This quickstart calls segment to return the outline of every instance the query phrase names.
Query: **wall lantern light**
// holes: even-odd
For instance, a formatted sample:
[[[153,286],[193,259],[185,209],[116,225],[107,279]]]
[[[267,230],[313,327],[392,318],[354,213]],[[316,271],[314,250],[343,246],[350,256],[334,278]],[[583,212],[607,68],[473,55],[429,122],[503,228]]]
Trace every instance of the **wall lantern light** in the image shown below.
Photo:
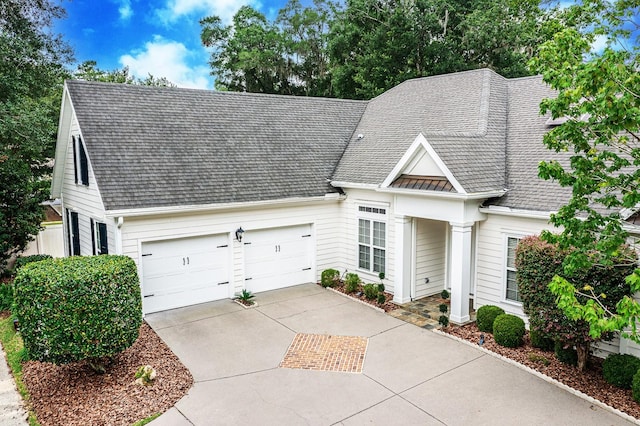
[[[243,234],[246,232],[241,228],[243,227],[239,227],[235,232],[236,239],[238,242],[242,242]]]

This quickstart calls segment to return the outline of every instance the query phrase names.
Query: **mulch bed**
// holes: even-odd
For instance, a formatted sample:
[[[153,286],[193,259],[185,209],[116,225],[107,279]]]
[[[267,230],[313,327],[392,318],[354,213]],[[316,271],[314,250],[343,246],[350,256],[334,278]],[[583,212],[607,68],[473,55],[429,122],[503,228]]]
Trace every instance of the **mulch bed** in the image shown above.
[[[557,359],[552,351],[544,351],[537,348],[533,348],[530,344],[528,333],[525,337],[524,345],[518,348],[507,348],[497,344],[490,333],[484,333],[479,331],[475,323],[462,326],[450,326],[442,329],[442,331],[473,343],[477,344],[482,333],[485,337],[483,348],[520,363],[596,399],[633,417],[640,419],[640,405],[633,399],[631,390],[620,389],[606,382],[602,376],[602,359],[594,356],[590,357],[590,362],[585,372],[580,372],[576,367],[561,363]]]
[[[386,312],[388,312],[399,308],[400,307],[393,302],[393,295],[384,291],[385,299],[385,304],[378,304],[376,300],[370,300],[366,298],[363,292],[362,285],[359,286],[358,291],[353,293],[349,293],[345,291],[344,282],[340,281],[338,285],[331,287],[332,289],[342,293],[350,297],[361,301],[368,304],[384,310]],[[321,286],[320,282],[316,283]]]
[[[115,357],[106,374],[97,374],[83,363],[79,362],[59,366],[49,363],[30,361],[23,364],[23,380],[31,395],[30,404],[42,426],[59,425],[128,425],[157,413],[166,411],[188,392],[193,382],[193,378],[187,369],[147,324],[143,322],[138,340],[129,348]],[[142,386],[134,383],[137,368],[144,365],[150,365],[157,371],[157,377],[151,386]]]

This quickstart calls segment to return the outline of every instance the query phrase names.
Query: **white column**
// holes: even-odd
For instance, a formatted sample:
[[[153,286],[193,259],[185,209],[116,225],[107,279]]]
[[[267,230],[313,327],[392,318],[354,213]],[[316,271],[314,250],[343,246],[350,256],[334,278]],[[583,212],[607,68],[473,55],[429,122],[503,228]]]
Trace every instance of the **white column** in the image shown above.
[[[412,221],[411,217],[403,216],[396,216],[395,221],[395,257],[394,302],[399,303],[408,303],[411,299],[411,275],[413,242],[412,239]]]
[[[451,307],[450,318],[451,322],[460,324],[470,320],[469,311],[469,301],[472,258],[471,260],[472,229],[473,223],[450,223],[451,227],[450,262]]]

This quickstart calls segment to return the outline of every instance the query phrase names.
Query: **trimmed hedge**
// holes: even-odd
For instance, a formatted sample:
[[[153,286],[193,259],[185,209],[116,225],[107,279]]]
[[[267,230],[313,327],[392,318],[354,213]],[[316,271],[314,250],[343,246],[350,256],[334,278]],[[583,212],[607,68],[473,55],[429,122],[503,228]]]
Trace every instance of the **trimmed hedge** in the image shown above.
[[[507,347],[520,347],[523,343],[523,337],[525,333],[525,324],[523,320],[515,315],[507,314],[501,314],[496,317],[493,326],[493,335],[495,340],[499,345]]]
[[[482,331],[492,333],[493,331],[493,326],[495,318],[500,315],[505,314],[505,311],[501,308],[497,306],[493,305],[485,305],[480,307],[477,311],[476,316],[476,322],[479,330]]]
[[[15,290],[14,314],[19,321],[25,348],[30,359],[60,364],[87,359],[90,365],[97,370],[97,361],[105,357],[110,357],[130,347],[137,339],[142,320],[142,307],[140,289],[136,266],[132,259],[125,256],[103,255],[99,256],[52,259],[26,265],[19,270],[14,282]]]
[[[530,341],[532,347],[538,348],[547,351],[554,350],[554,342],[551,338],[544,337],[543,333],[537,330],[532,328],[529,333]]]
[[[14,270],[16,271],[25,265],[29,263],[36,262],[43,260],[52,259],[52,256],[47,254],[37,254],[35,255],[31,255],[23,257],[18,257],[15,262],[14,266]]]
[[[327,287],[333,287],[338,283],[340,276],[339,271],[335,269],[327,269],[321,272],[321,285],[326,288]]]
[[[634,376],[640,368],[640,359],[630,354],[610,354],[604,361],[602,367],[603,378],[609,383],[623,389],[631,389]]]

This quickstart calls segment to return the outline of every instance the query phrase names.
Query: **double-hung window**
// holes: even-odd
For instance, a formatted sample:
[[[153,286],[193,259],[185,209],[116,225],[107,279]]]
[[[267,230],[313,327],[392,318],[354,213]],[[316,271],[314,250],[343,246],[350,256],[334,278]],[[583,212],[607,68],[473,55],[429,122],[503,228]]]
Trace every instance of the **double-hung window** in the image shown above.
[[[505,270],[506,276],[506,291],[505,296],[506,300],[516,302],[521,302],[521,299],[517,283],[516,276],[517,272],[515,263],[516,249],[517,245],[520,240],[518,237],[507,236],[506,241],[506,263]]]
[[[107,227],[105,223],[97,222],[91,219],[90,223],[91,225],[92,235],[93,255],[99,255],[108,254],[108,242]]]
[[[387,238],[386,209],[384,208],[367,206],[358,206],[358,265],[359,269],[378,273],[385,273],[386,267],[386,246]]]

